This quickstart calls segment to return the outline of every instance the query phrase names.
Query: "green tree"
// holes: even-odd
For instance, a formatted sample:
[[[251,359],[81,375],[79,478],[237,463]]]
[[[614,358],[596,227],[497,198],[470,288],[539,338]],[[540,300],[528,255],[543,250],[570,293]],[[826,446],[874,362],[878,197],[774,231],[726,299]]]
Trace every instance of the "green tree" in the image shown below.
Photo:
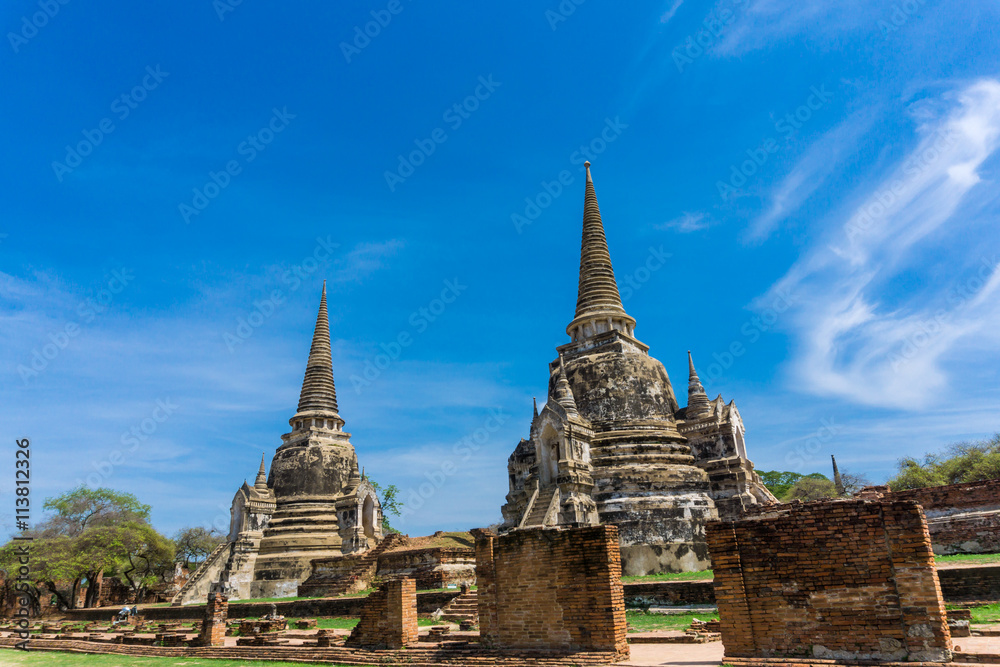
[[[92,489],[82,486],[63,495],[45,500],[43,507],[57,513],[45,523],[47,528],[72,537],[80,534],[90,526],[117,521],[137,520],[148,521],[151,510],[151,506],[140,503],[134,495],[105,488]]]
[[[802,477],[796,481],[781,499],[785,502],[796,500],[806,502],[837,497],[836,487],[833,482],[819,473]]]
[[[901,490],[987,480],[1000,478],[1000,433],[989,439],[972,442],[959,442],[946,447],[943,453],[927,453],[922,460],[912,457],[903,457],[898,464],[898,473],[887,482],[892,490]]]
[[[137,600],[142,598],[149,587],[155,584],[168,581],[173,576],[175,556],[175,543],[162,535],[149,525],[135,522],[113,526],[113,535],[107,536],[112,539],[115,553],[114,573],[125,581],[132,590]]]
[[[80,585],[95,582],[102,573],[122,575],[136,590],[141,590],[147,570],[156,570],[156,564],[161,562],[165,547],[148,522],[150,507],[139,502],[134,495],[103,488],[95,489],[81,487],[57,497],[46,499],[43,507],[55,513],[26,534],[34,538],[31,544],[31,577],[39,598],[43,595],[54,596],[62,608],[75,608]],[[17,543],[12,541],[0,549],[0,562],[7,564],[16,558]],[[89,584],[84,607],[96,604],[97,587]],[[172,543],[168,551],[173,556]]]
[[[382,524],[383,533],[388,533],[392,532],[399,533],[399,531],[390,525],[389,516],[399,516],[404,505],[399,499],[399,489],[394,485],[389,485],[384,488],[376,482],[366,477],[367,481],[372,485],[380,500],[383,515]]]
[[[805,477],[820,479],[828,479],[820,473],[812,473],[808,475],[804,475],[800,473],[788,471],[758,471],[758,474],[765,486],[775,497],[780,499],[784,497],[797,482]]]
[[[205,560],[218,546],[226,541],[227,537],[214,529],[209,530],[203,527],[188,527],[178,531],[174,538],[175,549],[178,562],[182,562],[190,570],[192,563],[199,563]]]
[[[858,492],[863,488],[872,484],[868,477],[863,474],[854,473],[846,471],[841,471],[841,481],[844,487],[845,492],[844,496],[852,496]]]

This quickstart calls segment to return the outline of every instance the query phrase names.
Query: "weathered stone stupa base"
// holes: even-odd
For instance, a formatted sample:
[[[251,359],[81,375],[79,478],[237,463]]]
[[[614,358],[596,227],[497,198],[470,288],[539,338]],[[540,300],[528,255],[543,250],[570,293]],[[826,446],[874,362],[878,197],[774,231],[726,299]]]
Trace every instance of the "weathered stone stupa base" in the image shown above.
[[[739,516],[748,506],[777,502],[763,485],[746,455],[742,422],[734,404],[708,400],[689,353],[688,406],[680,408],[664,365],[649,354],[649,346],[635,338],[636,320],[625,312],[616,281],[590,169],[587,161],[577,304],[575,314],[566,331],[571,341],[556,348],[560,357],[549,364],[548,398],[540,413],[536,404],[529,436],[518,444],[508,460],[509,491],[501,511],[504,518],[503,532],[558,525],[611,524],[619,528],[623,572],[628,575],[701,570],[711,566],[704,531],[708,521]]]

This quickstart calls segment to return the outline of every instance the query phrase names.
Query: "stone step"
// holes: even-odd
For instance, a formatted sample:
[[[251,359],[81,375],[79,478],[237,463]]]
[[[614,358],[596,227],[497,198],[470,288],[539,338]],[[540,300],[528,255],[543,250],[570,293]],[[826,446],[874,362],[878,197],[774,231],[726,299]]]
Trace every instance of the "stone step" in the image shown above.
[[[557,490],[557,487],[553,486],[539,492],[532,507],[524,526],[540,526],[542,525],[553,497]]]

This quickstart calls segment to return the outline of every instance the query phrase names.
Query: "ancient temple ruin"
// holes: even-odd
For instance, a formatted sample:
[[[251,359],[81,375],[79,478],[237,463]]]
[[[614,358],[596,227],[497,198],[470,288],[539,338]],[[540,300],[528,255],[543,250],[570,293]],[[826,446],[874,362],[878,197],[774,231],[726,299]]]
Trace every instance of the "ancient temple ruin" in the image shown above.
[[[508,460],[509,491],[502,509],[505,531],[537,526],[615,524],[620,532],[623,575],[704,569],[710,565],[704,526],[710,520],[736,518],[747,505],[775,502],[748,460],[742,420],[734,402],[708,399],[689,352],[688,406],[680,408],[664,365],[648,354],[649,347],[635,337],[636,320],[626,313],[619,295],[588,161],[586,179],[578,297],[575,316],[566,329],[571,341],[557,348],[558,357],[549,364],[548,400],[540,412],[536,408],[528,439],[522,439]]]
[[[263,459],[254,485],[243,484],[233,498],[229,541],[214,551],[173,600],[174,605],[203,600],[210,589],[223,591],[232,599],[296,596],[299,584],[310,576],[312,560],[365,552],[382,541],[382,509],[374,488],[360,473],[357,456],[339,413],[333,375],[325,283],[297,411],[289,421],[292,431],[281,436],[284,443],[276,449],[267,477]]]

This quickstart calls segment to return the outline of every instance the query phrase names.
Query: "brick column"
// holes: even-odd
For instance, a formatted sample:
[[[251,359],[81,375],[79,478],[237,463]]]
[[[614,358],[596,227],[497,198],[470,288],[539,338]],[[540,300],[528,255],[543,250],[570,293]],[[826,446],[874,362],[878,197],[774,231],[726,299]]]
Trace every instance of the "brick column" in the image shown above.
[[[729,522],[711,522],[706,525],[706,540],[713,564],[715,597],[719,612],[720,628],[727,657],[746,656],[754,655],[755,649],[753,626],[742,574],[740,550],[734,524]]]
[[[390,630],[394,634],[398,633],[398,642],[401,647],[418,642],[418,628],[416,590],[414,577],[389,582],[387,593],[388,618]]]
[[[417,609],[415,579],[407,578],[400,580],[393,580],[384,584],[374,593],[370,595],[365,606],[362,610],[359,622],[344,644],[348,646],[377,649],[397,649],[418,641]]]
[[[480,643],[485,646],[491,646],[497,643],[498,618],[496,594],[496,578],[494,558],[494,543],[496,536],[490,531],[483,529],[475,529],[470,532],[476,540],[475,546],[478,614],[480,631]]]
[[[921,507],[911,501],[884,502],[882,508],[884,520],[886,542],[891,559],[906,638],[906,647],[910,655],[909,660],[932,661],[950,661],[952,647],[943,598],[936,571],[930,535]]]
[[[198,644],[203,646],[222,647],[225,642],[226,624],[228,613],[228,598],[222,593],[213,592],[209,594]]]

